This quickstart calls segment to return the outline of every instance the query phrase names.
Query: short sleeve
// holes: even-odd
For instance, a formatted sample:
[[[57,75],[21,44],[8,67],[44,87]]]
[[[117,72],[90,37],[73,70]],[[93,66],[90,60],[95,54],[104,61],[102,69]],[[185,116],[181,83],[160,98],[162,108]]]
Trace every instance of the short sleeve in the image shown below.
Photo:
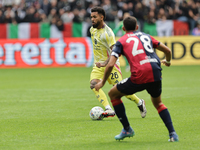
[[[118,41],[117,41],[113,48],[111,55],[112,55],[118,58],[118,57],[122,55],[120,54],[123,54],[123,48],[122,44]]]
[[[157,48],[160,44],[160,42],[155,39],[151,36],[150,36],[153,44],[153,48]]]

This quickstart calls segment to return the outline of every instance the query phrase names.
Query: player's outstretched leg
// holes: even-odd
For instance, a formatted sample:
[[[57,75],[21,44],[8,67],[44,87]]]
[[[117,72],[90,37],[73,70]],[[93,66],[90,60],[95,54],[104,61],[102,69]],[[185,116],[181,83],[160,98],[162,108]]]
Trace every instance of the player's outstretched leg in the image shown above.
[[[161,96],[160,96],[156,98],[151,97],[152,101],[160,116],[160,117],[163,121],[169,132],[169,135],[170,139],[168,141],[172,142],[177,141],[175,142],[179,141],[178,135],[177,135],[173,126],[170,114],[167,108],[161,101]]]
[[[94,90],[96,89],[94,88],[92,89],[100,103],[105,107],[105,113],[104,111],[103,116],[107,118],[108,117],[114,117],[115,116],[115,112],[114,111],[109,104],[106,96],[102,89],[101,89],[98,91]]]
[[[134,136],[134,132],[132,128],[131,128],[127,117],[126,114],[124,105],[121,99],[122,96],[124,96],[124,94],[118,91],[116,87],[116,85],[108,92],[110,93],[108,93],[111,100],[111,102],[115,111],[116,114],[119,120],[123,126],[123,128],[120,134],[116,136],[115,137],[116,140],[122,140],[127,137],[132,137]]]
[[[123,126],[123,128],[120,134],[115,136],[115,139],[118,140],[122,140],[127,137],[133,137],[135,133],[134,132],[132,128],[130,126],[128,119],[126,115],[125,108],[122,101],[120,100],[122,99],[113,99],[115,100],[111,100],[113,106],[117,116]]]
[[[100,91],[96,91],[94,87],[94,85],[98,82],[97,78],[95,81],[95,79],[91,81],[91,83],[90,87],[96,96],[96,97],[101,104],[105,107],[105,112],[103,114],[104,117],[113,117],[115,116],[115,112],[114,111],[111,107],[105,94],[103,90],[101,89],[98,90]]]
[[[137,105],[140,111],[141,117],[144,118],[146,117],[147,109],[146,111],[145,101],[143,99],[139,99],[135,94],[131,95],[127,95],[126,98],[130,99],[128,100],[134,101]]]

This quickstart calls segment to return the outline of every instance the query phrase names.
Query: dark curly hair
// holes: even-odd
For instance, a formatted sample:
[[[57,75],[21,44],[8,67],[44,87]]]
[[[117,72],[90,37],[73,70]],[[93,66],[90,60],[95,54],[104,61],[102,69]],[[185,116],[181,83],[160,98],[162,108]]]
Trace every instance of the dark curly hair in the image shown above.
[[[106,17],[105,10],[103,8],[99,7],[95,7],[91,9],[91,12],[98,12],[98,14],[100,14],[104,16],[104,21]]]

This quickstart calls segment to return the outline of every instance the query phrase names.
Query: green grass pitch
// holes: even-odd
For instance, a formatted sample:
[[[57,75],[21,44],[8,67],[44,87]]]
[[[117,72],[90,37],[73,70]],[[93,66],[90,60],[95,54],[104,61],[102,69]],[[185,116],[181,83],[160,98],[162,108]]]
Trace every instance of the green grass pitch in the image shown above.
[[[126,138],[120,142],[115,140],[114,136],[120,133],[122,127],[117,117],[107,118],[101,121],[92,121],[89,117],[89,112],[92,107],[101,105],[95,97],[89,86],[89,78],[92,68],[51,68],[29,69],[0,69],[0,149],[3,150],[104,150],[133,150],[195,150],[200,149],[200,66],[177,66],[163,67],[163,87],[162,98],[163,102],[169,109],[176,131],[179,136],[180,141],[175,143],[168,142],[168,132],[151,102],[149,96],[146,91],[135,94],[146,101],[147,113],[146,118],[142,119],[136,104],[123,97],[123,100],[130,123],[135,132],[134,138]],[[103,89],[107,95],[111,86],[107,83]],[[125,68],[122,67],[123,78],[128,77],[130,73],[125,72]]]

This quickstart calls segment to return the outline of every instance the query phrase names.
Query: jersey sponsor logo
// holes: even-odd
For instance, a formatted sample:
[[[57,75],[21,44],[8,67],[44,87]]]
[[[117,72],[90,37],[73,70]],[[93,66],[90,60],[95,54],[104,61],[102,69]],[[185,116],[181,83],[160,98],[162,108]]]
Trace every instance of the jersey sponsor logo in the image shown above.
[[[55,67],[80,66],[91,66],[93,63],[93,51],[91,46],[91,42],[89,38],[79,38],[78,42],[76,38],[65,38],[63,39],[44,39],[16,40],[5,40],[1,41],[0,46],[0,68],[13,67]]]
[[[97,39],[94,39],[94,43],[97,44]]]
[[[147,59],[140,61],[140,65],[142,65],[146,63],[154,62],[158,63],[158,60],[154,58],[149,58],[151,59]]]

